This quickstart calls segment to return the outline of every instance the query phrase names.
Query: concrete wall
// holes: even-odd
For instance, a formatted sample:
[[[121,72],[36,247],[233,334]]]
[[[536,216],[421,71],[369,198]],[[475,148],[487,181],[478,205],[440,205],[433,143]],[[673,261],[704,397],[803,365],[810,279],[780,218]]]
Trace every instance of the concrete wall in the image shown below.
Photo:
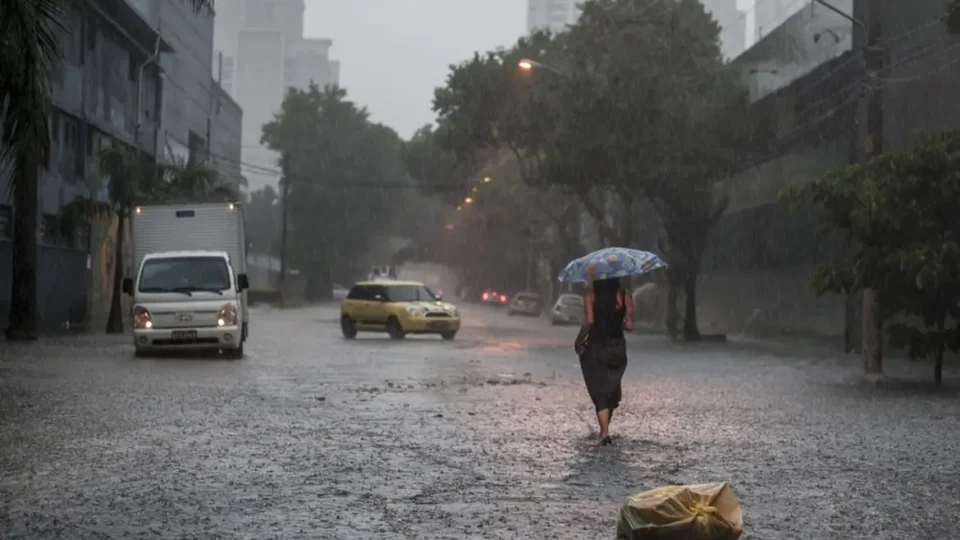
[[[813,4],[793,13],[789,18],[779,23],[775,31],[767,33],[753,46],[732,62],[736,69],[740,69],[742,82],[750,89],[751,98],[755,101],[788,86],[795,80],[808,74],[825,63],[851,50],[853,42],[853,23],[821,5]],[[836,0],[831,3],[846,13],[852,13],[853,0]],[[772,17],[777,20],[776,10],[766,15],[759,13],[760,6],[775,7],[776,0],[758,2],[758,17]]]

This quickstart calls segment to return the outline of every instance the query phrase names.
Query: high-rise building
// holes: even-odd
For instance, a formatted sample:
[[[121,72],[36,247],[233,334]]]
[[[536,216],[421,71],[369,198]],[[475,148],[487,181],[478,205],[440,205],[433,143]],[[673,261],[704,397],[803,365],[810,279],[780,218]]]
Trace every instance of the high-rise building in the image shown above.
[[[303,31],[304,0],[232,0],[217,4],[214,38],[214,49],[220,58],[215,65],[223,87],[243,108],[244,174],[248,179],[250,191],[259,189],[268,184],[276,184],[277,154],[260,144],[263,125],[271,120],[280,107],[285,91],[291,87],[305,90],[312,81],[322,87],[339,82],[339,63],[328,58],[332,41],[327,39],[304,38]]]
[[[721,50],[725,59],[730,60],[742,54],[746,47],[747,33],[747,12],[739,9],[738,0],[701,0],[706,10],[714,19],[721,28],[720,32]]]
[[[544,29],[548,29],[555,33],[564,31],[568,25],[576,23],[580,15],[580,10],[578,5],[582,0],[528,0],[528,13],[527,26],[528,32]]]

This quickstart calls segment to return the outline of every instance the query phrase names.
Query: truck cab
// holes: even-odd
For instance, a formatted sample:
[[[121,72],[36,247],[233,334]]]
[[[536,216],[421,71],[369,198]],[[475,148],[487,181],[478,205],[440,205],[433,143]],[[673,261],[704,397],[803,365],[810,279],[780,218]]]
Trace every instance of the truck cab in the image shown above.
[[[144,257],[135,277],[123,280],[124,292],[133,297],[133,310],[134,342],[138,356],[153,351],[176,349],[205,349],[222,350],[232,357],[241,358],[248,329],[243,319],[244,305],[242,294],[249,286],[246,274],[235,272],[228,253],[216,251],[173,251],[148,254]]]
[[[137,206],[131,216],[132,256],[130,267],[135,273],[123,281],[123,291],[133,298],[132,311],[135,350],[138,356],[166,350],[187,349],[221,351],[235,358],[243,357],[245,342],[249,336],[249,313],[247,301],[246,249],[242,208],[238,202]]]

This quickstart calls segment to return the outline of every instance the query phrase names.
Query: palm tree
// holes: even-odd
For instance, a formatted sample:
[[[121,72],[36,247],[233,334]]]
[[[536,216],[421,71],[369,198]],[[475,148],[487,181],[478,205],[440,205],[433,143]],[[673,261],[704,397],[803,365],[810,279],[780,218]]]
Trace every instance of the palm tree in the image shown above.
[[[118,223],[115,246],[115,259],[110,309],[106,327],[106,333],[123,333],[122,298],[122,282],[124,275],[123,255],[124,251],[125,226],[135,206],[141,204],[160,204],[178,202],[222,202],[238,200],[239,193],[235,186],[222,182],[218,174],[201,163],[178,161],[168,165],[153,166],[142,159],[142,155],[132,149],[121,147],[102,150],[98,158],[98,178],[106,184],[107,198],[106,202],[80,196],[64,207],[61,218],[66,228],[70,229],[80,225],[87,225],[91,220],[99,218],[116,218]]]
[[[40,171],[48,166],[51,154],[49,123],[51,110],[52,76],[60,57],[60,47],[55,36],[56,31],[63,28],[64,15],[68,9],[82,8],[89,0],[0,0],[0,161],[11,174],[11,188],[15,210],[13,225],[13,267],[9,325],[5,332],[7,340],[36,340],[37,322],[37,268],[38,180]],[[190,3],[195,12],[212,10],[215,0],[182,0]]]

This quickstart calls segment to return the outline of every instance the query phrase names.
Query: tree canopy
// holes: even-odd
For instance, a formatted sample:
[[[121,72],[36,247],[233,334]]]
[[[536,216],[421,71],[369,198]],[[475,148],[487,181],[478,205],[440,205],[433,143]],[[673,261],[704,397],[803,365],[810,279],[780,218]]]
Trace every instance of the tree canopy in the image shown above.
[[[641,247],[661,250],[672,267],[672,285],[683,287],[688,298],[684,334],[693,340],[699,337],[695,309],[696,280],[708,234],[725,209],[725,197],[714,187],[738,165],[738,153],[749,137],[747,92],[725,71],[719,45],[719,27],[697,0],[593,0],[584,2],[580,22],[561,34],[538,33],[518,41],[512,48],[478,55],[452,68],[444,86],[435,92],[434,105],[438,126],[433,131],[435,151],[473,173],[504,148],[516,157],[521,178],[529,187],[572,198],[596,222],[603,244],[633,245],[641,235],[639,213],[649,209],[656,214],[660,228],[658,245]]]
[[[960,211],[960,131],[923,134],[907,152],[885,154],[864,164],[854,165],[822,177],[799,188],[783,190],[782,198],[792,204],[815,207],[823,212],[825,230],[837,229],[846,232],[858,246],[857,250],[820,267],[810,281],[818,296],[827,292],[855,294],[867,288],[876,289],[880,294],[881,318],[885,321],[899,315],[902,320],[886,328],[893,344],[906,346],[914,358],[935,357],[935,382],[941,382],[944,350],[960,351],[960,222],[956,217]]]
[[[372,123],[366,110],[347,99],[347,91],[337,87],[321,88],[314,84],[306,90],[290,89],[273,120],[263,126],[262,143],[281,154],[282,189],[288,189],[290,260],[307,277],[307,293],[312,298],[327,298],[334,279],[350,281],[358,270],[359,260],[369,246],[373,235],[387,232],[392,222],[392,213],[398,210],[397,194],[410,185],[402,159],[402,144],[396,133],[385,126]]]

